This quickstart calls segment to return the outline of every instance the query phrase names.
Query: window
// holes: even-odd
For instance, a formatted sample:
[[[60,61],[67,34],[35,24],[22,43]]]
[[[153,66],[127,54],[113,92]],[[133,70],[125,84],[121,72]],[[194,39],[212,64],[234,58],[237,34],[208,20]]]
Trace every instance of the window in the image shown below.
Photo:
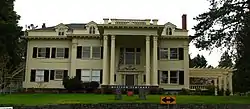
[[[38,57],[42,57],[45,58],[46,56],[46,48],[38,48]]]
[[[101,58],[101,47],[92,47],[92,58]]]
[[[166,35],[172,35],[172,29],[169,27],[167,27],[166,30]]]
[[[91,81],[101,82],[100,81],[100,70],[92,70],[92,71],[91,75],[92,73],[91,77]]]
[[[36,82],[44,82],[44,70],[36,70],[35,81]]]
[[[168,71],[162,71],[161,78],[161,83],[168,83]]]
[[[160,48],[160,59],[168,59],[168,48]]]
[[[84,58],[90,58],[90,47],[83,47],[82,56]]]
[[[177,84],[178,82],[178,71],[170,71],[170,84]]]
[[[127,48],[123,49],[120,49],[125,51],[119,51],[122,53],[120,58],[122,59],[119,61],[123,63],[121,64],[132,64],[136,65],[134,64],[139,65],[140,63],[140,59],[141,53],[139,52],[141,52],[140,48]]]
[[[60,36],[64,36],[64,32],[58,32],[59,37]]]
[[[99,77],[101,77],[100,72],[100,70],[91,70],[93,71],[89,70],[85,69],[87,70],[82,70],[81,75],[81,79],[84,83],[85,82],[95,81],[100,83],[101,78]]]
[[[90,80],[90,70],[82,70],[81,77],[82,75],[81,80],[84,82],[89,82]]]
[[[55,73],[55,78],[56,80],[60,80],[63,79],[64,75],[62,74],[64,74],[64,70],[56,70]]]
[[[56,48],[56,57],[63,58],[64,58],[65,50],[64,52],[65,48]]]
[[[178,49],[176,48],[170,48],[170,59],[178,59]]]
[[[89,34],[95,34],[95,27],[91,26],[89,29]]]

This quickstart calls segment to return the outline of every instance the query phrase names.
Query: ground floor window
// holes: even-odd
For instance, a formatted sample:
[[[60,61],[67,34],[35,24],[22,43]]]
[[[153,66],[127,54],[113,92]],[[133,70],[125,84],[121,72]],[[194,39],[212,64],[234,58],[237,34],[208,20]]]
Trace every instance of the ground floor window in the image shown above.
[[[172,70],[168,71],[161,71],[160,76],[161,76],[160,80],[161,82],[159,83],[164,84],[183,84],[184,78],[183,73],[185,72],[181,71],[175,70]]]
[[[101,70],[95,70],[83,69],[81,72],[81,80],[84,82],[88,82],[95,81],[100,83],[101,78],[100,74],[101,76]]]

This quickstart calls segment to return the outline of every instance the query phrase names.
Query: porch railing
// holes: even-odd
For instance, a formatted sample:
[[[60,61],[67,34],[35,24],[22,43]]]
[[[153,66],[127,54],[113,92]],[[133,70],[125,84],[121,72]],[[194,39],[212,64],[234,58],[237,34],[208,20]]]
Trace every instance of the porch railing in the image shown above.
[[[191,85],[188,87],[192,90],[200,89],[203,90],[207,90],[207,85]]]

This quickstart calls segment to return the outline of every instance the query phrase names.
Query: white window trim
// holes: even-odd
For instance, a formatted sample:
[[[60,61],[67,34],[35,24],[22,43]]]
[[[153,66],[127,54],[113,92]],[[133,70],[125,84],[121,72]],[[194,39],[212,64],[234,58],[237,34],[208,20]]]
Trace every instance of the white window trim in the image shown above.
[[[93,59],[101,59],[101,53],[102,55],[101,50],[101,46],[91,46],[91,50],[90,51],[91,53],[90,58]],[[94,54],[93,49],[94,47],[98,47],[99,49],[99,57],[93,57],[93,52]]]
[[[46,47],[37,47],[37,58],[46,58]],[[40,57],[39,54],[39,49],[45,49],[44,55],[45,53],[44,57]],[[43,52],[42,51],[42,53],[43,53]]]
[[[173,49],[177,49],[177,53],[175,54],[177,54],[177,58],[175,59],[171,59],[171,48],[169,48],[169,60],[179,60],[179,50],[180,49],[176,48]]]
[[[35,73],[35,82],[39,83],[40,82],[44,82],[44,80],[45,70],[39,69],[37,69]],[[43,73],[39,80],[40,80],[39,82],[37,78],[38,76],[37,72],[40,71]]]
[[[135,51],[133,52],[126,52],[126,49],[128,48],[124,48],[123,51],[123,63],[121,64],[126,65],[140,65],[141,63],[141,48],[139,48],[140,50],[140,52],[137,52],[137,48],[134,48]],[[126,61],[126,53],[133,53],[134,55],[134,63],[132,64],[127,64]],[[137,56],[136,57],[137,53],[140,53],[140,60],[139,64],[136,64],[136,62],[137,58],[136,60]]]
[[[169,53],[169,48],[159,48],[159,57],[160,55],[159,59],[162,60],[169,60],[169,56],[170,58]],[[168,57],[166,58],[161,58],[161,54],[162,50],[163,52],[167,52]],[[163,49],[167,49],[168,50],[163,50]]]
[[[162,83],[161,80],[163,71],[160,71],[160,84],[166,84],[175,85],[179,85],[179,74],[180,70],[166,70],[164,71],[168,71],[168,77],[167,77],[168,79],[168,83]],[[170,71],[177,71],[177,77],[176,77],[177,79],[177,83],[170,83],[171,76],[170,73],[171,75]]]
[[[54,80],[63,80],[64,74],[64,70],[54,70]],[[56,77],[57,73],[57,71],[62,71],[62,78],[61,79],[57,79]]]
[[[100,76],[93,76],[93,71],[99,71],[100,74],[101,72],[100,73],[101,69],[81,69],[81,78],[83,77],[88,77],[89,79],[89,81],[83,81],[82,78],[81,81],[86,82],[91,82],[92,81],[92,77],[99,77],[100,81],[99,79],[99,84],[101,81],[101,74],[98,75]],[[90,73],[90,75],[88,76],[83,76],[82,73],[84,70],[87,71],[91,72]]]
[[[92,52],[91,54],[92,49],[91,51],[92,47],[90,46],[82,46],[82,57],[81,55],[82,59],[91,59],[91,56]],[[88,47],[90,49],[89,52],[89,57],[84,57],[83,55],[84,51],[84,47]]]
[[[173,29],[172,28],[168,26],[168,28],[167,26],[165,30],[167,31],[165,32],[167,36],[168,34],[169,36],[173,35]],[[171,30],[171,35],[170,33]]]
[[[55,54],[55,58],[64,58],[65,56],[65,48],[56,48]],[[59,57],[57,56],[58,54],[57,55],[58,51],[57,50],[59,49],[63,49],[63,53],[62,51],[63,55],[62,57]]]

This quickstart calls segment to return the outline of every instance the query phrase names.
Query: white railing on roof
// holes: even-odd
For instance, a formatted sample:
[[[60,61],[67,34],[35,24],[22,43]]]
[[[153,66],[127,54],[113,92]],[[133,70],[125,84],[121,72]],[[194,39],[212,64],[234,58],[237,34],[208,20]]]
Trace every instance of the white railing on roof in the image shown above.
[[[111,24],[128,24],[143,25],[150,25],[150,23],[151,19],[111,19]]]

